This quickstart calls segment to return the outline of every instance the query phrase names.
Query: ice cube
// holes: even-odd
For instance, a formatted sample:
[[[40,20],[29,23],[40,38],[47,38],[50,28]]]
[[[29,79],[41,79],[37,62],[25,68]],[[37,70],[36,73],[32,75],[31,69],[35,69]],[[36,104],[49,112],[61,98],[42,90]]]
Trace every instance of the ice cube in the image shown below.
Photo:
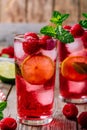
[[[44,55],[48,56],[49,57],[54,61],[55,61],[57,56],[57,52],[56,48],[55,48],[51,50],[47,50],[41,49],[41,53]]]
[[[73,43],[66,44],[67,50],[71,53],[82,50],[83,48],[84,50],[84,46],[82,41],[81,38],[75,38]]]
[[[25,55],[25,53],[22,46],[22,43],[18,42],[15,42],[14,47],[15,52],[15,56],[20,59]]]
[[[53,90],[52,89],[50,90],[44,90],[39,93],[38,92],[37,98],[38,102],[42,104],[43,105],[48,105],[52,103],[53,99]]]
[[[85,86],[85,82],[80,81],[82,82],[80,82],[68,81],[69,87],[69,92],[78,93],[78,94],[82,92],[84,90]]]
[[[75,52],[70,54],[70,56],[87,56],[87,49],[83,49],[79,51],[77,51]]]
[[[43,85],[32,85],[27,82],[26,83],[26,89],[28,92],[31,91],[36,91],[42,89],[43,89]]]

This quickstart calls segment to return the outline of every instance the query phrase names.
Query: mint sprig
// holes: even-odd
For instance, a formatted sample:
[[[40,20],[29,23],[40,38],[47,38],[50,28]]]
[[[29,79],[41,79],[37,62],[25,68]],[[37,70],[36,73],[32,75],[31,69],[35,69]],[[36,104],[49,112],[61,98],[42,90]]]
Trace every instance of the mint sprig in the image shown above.
[[[73,36],[66,30],[65,30],[60,26],[58,26],[55,31],[56,31],[56,38],[65,43],[71,43],[73,40]]]
[[[62,22],[66,20],[69,16],[69,14],[61,14],[61,13],[57,11],[53,11],[52,18],[51,17],[50,21],[55,24],[60,24],[58,25],[62,24]]]
[[[82,13],[82,14],[86,19],[87,17],[87,13]]]
[[[40,32],[43,34],[48,35],[60,40],[61,42],[66,43],[70,43],[74,41],[74,39],[70,32],[63,29],[62,24],[69,16],[69,14],[61,14],[61,13],[57,11],[53,11],[52,18],[49,20],[56,25],[54,27],[52,26],[46,26],[42,28],[41,28]]]
[[[84,13],[82,14],[84,18],[86,18],[85,20],[80,20],[79,23],[82,27],[87,28],[87,17],[87,13]]]
[[[7,102],[6,101],[2,101],[1,103],[0,101],[0,121],[3,117],[3,111],[7,106]]]
[[[55,37],[56,34],[55,29],[53,26],[45,26],[39,31],[43,34],[48,35],[54,37]]]

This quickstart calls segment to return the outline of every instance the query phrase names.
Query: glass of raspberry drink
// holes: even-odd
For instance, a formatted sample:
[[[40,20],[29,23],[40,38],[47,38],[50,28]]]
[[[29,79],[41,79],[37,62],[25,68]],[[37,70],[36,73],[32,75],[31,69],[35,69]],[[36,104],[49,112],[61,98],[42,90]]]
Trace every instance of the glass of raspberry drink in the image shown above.
[[[17,35],[14,40],[14,45],[15,59],[16,77],[16,81],[17,101],[17,108],[18,118],[20,122],[29,125],[43,125],[48,123],[52,121],[53,108],[54,96],[55,77],[56,65],[57,52],[56,47],[56,39],[55,41],[52,37],[48,36],[37,35],[36,33],[30,32],[31,33],[26,33],[23,35]]]
[[[59,71],[59,80],[60,98],[63,99],[65,101],[75,103],[83,103],[87,102],[87,30],[85,30],[80,24],[76,24],[72,26],[64,26],[64,29],[68,30],[73,36],[74,38],[74,42],[65,44],[59,41],[58,44],[59,47],[58,47]]]
[[[57,11],[53,11],[52,18],[51,16],[50,22],[52,22],[52,25],[48,25],[43,27],[40,31],[42,34],[46,34],[55,38],[58,39],[58,61],[59,67],[58,65],[59,74],[58,72],[59,78],[58,83],[59,81],[59,85],[60,93],[59,91],[60,97],[60,98],[64,100],[65,101],[75,103],[83,103],[87,102],[87,13],[83,13],[82,15],[86,18],[84,20],[80,20],[79,23],[72,26],[66,25],[65,27],[63,23],[67,18],[68,18],[69,14],[63,14]]]

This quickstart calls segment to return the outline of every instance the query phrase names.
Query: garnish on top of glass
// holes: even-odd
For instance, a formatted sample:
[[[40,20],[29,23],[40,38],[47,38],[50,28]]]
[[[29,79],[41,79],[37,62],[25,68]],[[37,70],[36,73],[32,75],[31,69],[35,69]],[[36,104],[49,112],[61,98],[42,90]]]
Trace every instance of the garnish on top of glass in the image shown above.
[[[45,26],[42,28],[41,28],[40,32],[43,34],[51,36],[59,40],[64,43],[70,43],[74,41],[74,37],[72,36],[74,36],[74,32],[79,30],[80,33],[78,34],[81,35],[83,30],[81,30],[81,26],[85,28],[87,28],[87,15],[86,13],[81,14],[86,18],[86,20],[81,20],[80,19],[79,24],[75,25],[77,27],[73,27],[78,30],[73,30],[72,31],[71,26],[68,25],[64,26],[63,27],[63,23],[69,16],[69,14],[63,14],[57,11],[53,11],[53,12],[52,16],[50,20],[54,25],[55,23],[55,26],[51,26],[49,25]]]

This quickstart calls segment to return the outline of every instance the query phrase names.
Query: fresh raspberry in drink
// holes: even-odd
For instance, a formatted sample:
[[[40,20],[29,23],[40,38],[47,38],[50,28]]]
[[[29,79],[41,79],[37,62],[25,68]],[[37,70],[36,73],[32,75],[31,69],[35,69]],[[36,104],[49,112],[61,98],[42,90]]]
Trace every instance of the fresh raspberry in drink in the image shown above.
[[[62,111],[66,118],[71,119],[76,119],[76,118],[78,114],[78,107],[77,109],[76,105],[69,103],[68,104],[64,104],[66,105],[64,106]]]
[[[72,27],[70,31],[71,33],[74,37],[74,38],[78,38],[82,36],[84,34],[84,30],[80,24],[76,24],[73,26]]]
[[[30,39],[27,41],[25,41],[21,44],[23,44],[23,48],[24,52],[28,54],[32,54],[38,51],[39,49],[38,40],[34,39]]]
[[[83,112],[82,111],[78,117],[78,122],[81,126],[82,128],[86,128],[87,130],[87,111]]]
[[[39,43],[41,47],[42,48],[46,50],[52,50],[55,46],[55,42],[57,42],[53,40],[51,36],[44,35],[44,37],[43,35],[39,41]]]
[[[24,34],[24,38],[28,40],[29,39],[39,39],[38,35],[36,33],[32,32],[28,32]]]
[[[46,43],[47,40],[53,38],[51,36],[45,35],[43,36],[42,36],[40,40],[40,44],[42,44]]]
[[[17,123],[15,119],[10,117],[7,117],[3,119],[0,121],[0,126],[1,130],[16,130],[17,124]]]
[[[47,35],[42,36],[39,40],[39,43],[41,47],[41,48],[45,48],[46,47],[46,43],[48,39],[51,39],[51,37]]]
[[[39,44],[38,46],[39,39],[38,41],[39,38],[36,33],[31,32],[29,33],[28,31],[27,34],[26,32],[24,36],[25,40],[22,44],[23,44],[23,49],[25,53],[30,54],[37,52],[39,49]]]
[[[71,27],[70,25],[64,25],[63,28],[68,31],[70,31]]]

